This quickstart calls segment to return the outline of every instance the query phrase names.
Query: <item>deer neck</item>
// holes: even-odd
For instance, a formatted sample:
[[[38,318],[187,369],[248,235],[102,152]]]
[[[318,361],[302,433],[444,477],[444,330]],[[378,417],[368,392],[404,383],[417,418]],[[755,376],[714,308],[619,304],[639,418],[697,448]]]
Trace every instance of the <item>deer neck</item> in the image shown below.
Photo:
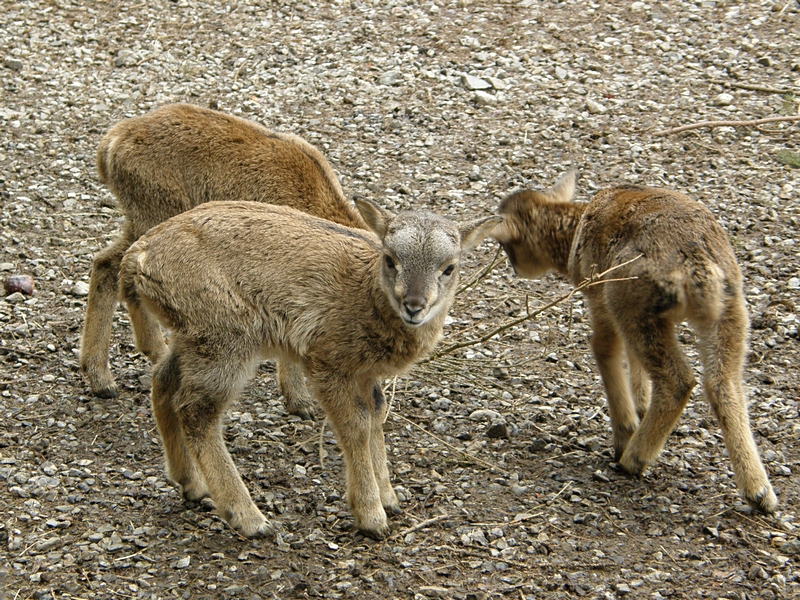
[[[572,245],[579,222],[586,209],[586,203],[567,202],[569,203],[555,203],[545,207],[539,207],[539,213],[533,221],[542,223],[542,241],[540,250],[549,257],[553,269],[565,277],[569,277],[569,261]]]

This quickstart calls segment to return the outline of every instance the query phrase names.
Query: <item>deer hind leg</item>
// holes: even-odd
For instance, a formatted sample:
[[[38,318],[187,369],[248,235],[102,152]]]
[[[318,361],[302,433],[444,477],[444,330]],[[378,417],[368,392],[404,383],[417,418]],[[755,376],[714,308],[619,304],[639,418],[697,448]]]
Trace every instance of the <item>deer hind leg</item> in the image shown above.
[[[92,392],[102,398],[116,397],[120,392],[114,380],[108,365],[109,352],[111,341],[113,317],[118,300],[118,275],[122,258],[125,252],[135,239],[126,225],[121,236],[111,245],[99,253],[94,260],[90,280],[85,319],[80,348],[80,366]]]
[[[630,378],[631,389],[636,410],[638,416],[640,421],[643,419],[650,405],[652,394],[652,384],[649,375],[639,359],[636,353],[626,349],[626,353]]]
[[[153,411],[165,451],[167,472],[169,478],[180,486],[183,497],[188,501],[197,501],[209,495],[208,487],[194,459],[187,448],[178,414],[175,407],[175,396],[181,386],[181,372],[179,356],[171,352],[154,367],[151,397]]]
[[[384,395],[379,382],[375,382],[372,391],[372,399],[375,408],[371,422],[370,437],[370,448],[374,474],[378,485],[382,505],[387,514],[398,514],[402,512],[398,500],[391,483],[385,447],[383,425],[388,408]]]
[[[619,462],[628,473],[639,475],[657,459],[669,434],[673,429],[685,406],[696,383],[693,373],[678,346],[673,321],[661,316],[629,315],[622,324],[630,353],[636,355],[652,378],[652,396],[649,409]]]
[[[306,386],[304,372],[301,366],[295,363],[281,360],[277,365],[277,376],[279,388],[284,397],[285,407],[288,413],[298,416],[305,420],[314,420],[314,401]]]
[[[614,325],[607,317],[591,312],[593,329],[590,339],[590,344],[597,363],[608,399],[609,410],[615,454],[615,460],[619,460],[640,423],[631,396],[630,384],[623,363],[622,343]]]
[[[764,513],[772,513],[777,509],[778,502],[758,452],[750,426],[746,401],[742,383],[742,372],[746,350],[748,322],[745,309],[740,299],[736,299],[719,321],[699,323],[697,327],[700,353],[704,368],[703,382],[705,394],[719,422],[733,468],[736,483],[742,495],[753,508]]]
[[[247,538],[274,534],[274,529],[254,503],[224,443],[221,421],[225,407],[240,393],[246,378],[243,369],[248,368],[252,374],[255,364],[237,365],[229,358],[219,360],[215,364],[194,354],[183,361],[183,365],[188,365],[193,374],[190,378],[185,372],[180,389],[176,396],[176,407],[186,445],[192,457],[198,466],[208,487],[209,494],[222,518],[239,533]],[[230,358],[235,353],[227,353]]]
[[[146,310],[139,304],[128,304],[127,308],[131,321],[136,348],[142,353],[154,364],[158,362],[167,352],[168,349],[166,344],[158,321]]]
[[[316,374],[312,376],[323,408],[336,434],[337,440],[343,452],[346,472],[347,497],[357,528],[366,534],[376,538],[383,538],[389,530],[376,470],[385,481],[384,486],[388,486],[388,472],[385,462],[385,452],[381,436],[379,456],[373,457],[374,448],[378,445],[375,420],[378,416],[372,396],[372,381],[363,386],[345,379]],[[376,468],[382,450],[383,463]]]

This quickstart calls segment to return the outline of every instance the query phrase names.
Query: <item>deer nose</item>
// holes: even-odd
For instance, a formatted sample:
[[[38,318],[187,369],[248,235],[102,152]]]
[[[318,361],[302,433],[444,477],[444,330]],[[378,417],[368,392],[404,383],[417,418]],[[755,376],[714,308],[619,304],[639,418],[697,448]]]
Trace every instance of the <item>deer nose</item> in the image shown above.
[[[408,316],[413,318],[421,312],[425,308],[426,304],[425,300],[422,298],[410,297],[412,298],[407,298],[403,301],[402,305]]]

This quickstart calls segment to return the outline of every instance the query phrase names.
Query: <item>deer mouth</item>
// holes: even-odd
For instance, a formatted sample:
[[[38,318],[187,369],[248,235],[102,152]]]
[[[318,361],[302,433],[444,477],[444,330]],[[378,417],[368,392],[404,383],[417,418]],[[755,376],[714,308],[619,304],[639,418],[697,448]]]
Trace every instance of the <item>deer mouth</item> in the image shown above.
[[[403,311],[400,315],[401,318],[404,323],[412,327],[416,327],[421,326],[424,322],[427,315],[421,315],[417,314],[412,316],[407,314]]]

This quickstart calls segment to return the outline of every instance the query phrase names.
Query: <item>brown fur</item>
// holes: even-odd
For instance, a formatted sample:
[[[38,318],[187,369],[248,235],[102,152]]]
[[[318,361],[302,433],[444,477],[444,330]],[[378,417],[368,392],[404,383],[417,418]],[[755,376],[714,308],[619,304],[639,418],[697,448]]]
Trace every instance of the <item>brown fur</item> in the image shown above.
[[[119,392],[108,366],[112,319],[117,302],[118,272],[122,256],[132,243],[149,229],[175,215],[210,200],[247,200],[289,206],[349,227],[368,229],[363,219],[344,195],[332,167],[318,150],[297,136],[273,132],[253,122],[189,104],[173,104],[115,124],[101,140],[97,154],[97,165],[100,178],[116,197],[124,217],[122,232],[118,239],[94,259],[81,348],[81,368],[93,392],[100,397],[115,397]],[[310,418],[313,405],[303,383],[303,373],[291,365],[278,364],[279,383],[289,412]],[[133,323],[137,347],[155,363],[167,350],[159,326],[144,314]]]
[[[550,270],[558,271],[576,285],[597,274],[641,256],[608,276],[613,279],[636,278],[610,282],[584,289],[593,328],[591,343],[608,398],[616,458],[627,472],[638,475],[655,462],[697,383],[676,339],[675,326],[686,320],[695,330],[704,371],[704,392],[719,420],[741,494],[754,508],[769,514],[777,508],[777,500],[762,463],[751,432],[742,382],[749,324],[742,292],[742,277],[727,236],[703,205],[673,190],[627,186],[601,190],[588,204],[571,202],[575,181],[574,170],[561,178],[551,190],[517,192],[502,201],[499,211],[506,220],[492,234],[503,246],[517,274],[530,279]],[[623,355],[627,355],[628,375],[624,370]]]
[[[260,360],[274,357],[302,365],[310,387],[328,416],[344,454],[348,496],[358,529],[380,538],[388,529],[386,513],[401,510],[389,479],[382,427],[387,408],[381,390],[382,378],[396,375],[430,352],[438,340],[458,282],[460,253],[482,239],[502,219],[493,216],[459,226],[430,213],[401,213],[397,217],[361,199],[356,203],[375,233],[346,228],[287,208],[248,202],[209,202],[155,227],[130,247],[122,262],[120,292],[133,318],[149,311],[173,332],[168,352],[154,368],[152,394],[153,409],[165,449],[169,477],[181,485],[185,498],[194,500],[210,494],[222,517],[245,537],[266,534],[271,528],[251,499],[224,445],[220,422],[225,407],[238,396]]]

